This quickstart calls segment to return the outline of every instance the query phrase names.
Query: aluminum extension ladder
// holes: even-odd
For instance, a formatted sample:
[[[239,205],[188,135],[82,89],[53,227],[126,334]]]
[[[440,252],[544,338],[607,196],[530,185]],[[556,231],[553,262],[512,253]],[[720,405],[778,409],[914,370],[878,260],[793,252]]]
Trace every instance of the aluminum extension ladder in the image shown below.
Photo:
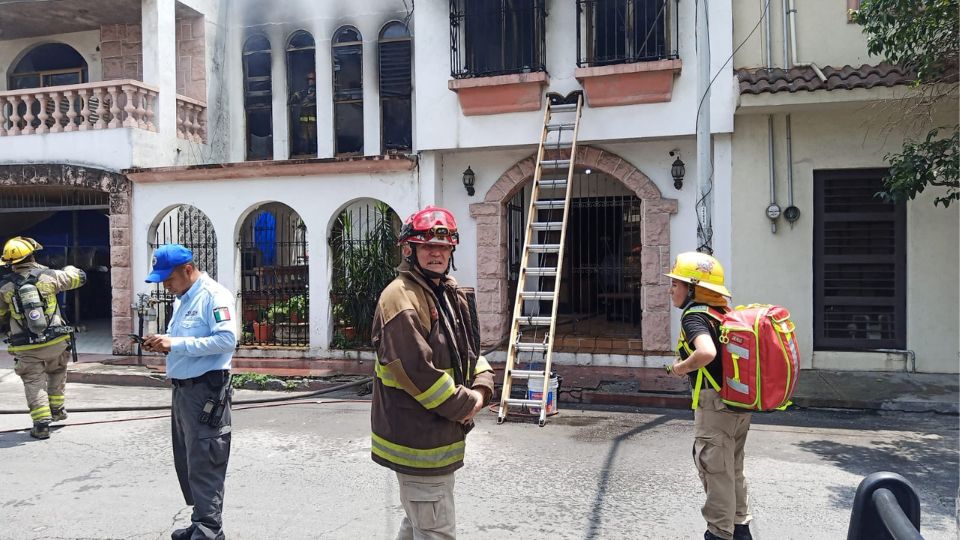
[[[498,421],[502,424],[512,406],[539,407],[539,427],[545,426],[558,302],[558,295],[575,165],[577,138],[584,96],[580,93],[576,97],[576,103],[553,104],[548,98],[538,151],[519,272]],[[541,379],[544,383],[539,399],[515,399],[510,397],[513,379]],[[543,369],[517,369],[521,353],[542,354]],[[539,312],[542,303],[549,303],[549,316],[543,316]],[[559,396],[554,396],[555,403]]]

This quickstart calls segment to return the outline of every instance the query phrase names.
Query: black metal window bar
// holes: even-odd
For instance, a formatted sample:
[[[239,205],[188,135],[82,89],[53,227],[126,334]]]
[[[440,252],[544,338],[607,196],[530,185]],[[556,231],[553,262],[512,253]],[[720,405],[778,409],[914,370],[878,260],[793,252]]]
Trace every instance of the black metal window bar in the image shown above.
[[[577,66],[588,67],[679,58],[677,0],[577,0]]]
[[[641,200],[617,180],[605,174],[578,172],[574,177],[563,267],[560,273],[560,290],[558,308],[557,335],[572,334],[583,336],[641,339]],[[524,315],[540,316],[549,314],[550,302],[527,301],[523,311]],[[531,266],[555,266],[556,254],[533,255]],[[562,209],[540,209],[540,221],[558,221],[561,217]],[[508,253],[521,252],[523,235],[510,233]],[[530,291],[535,287],[548,290],[552,288],[551,278],[535,278],[541,280],[539,284],[530,278],[524,286]],[[542,329],[524,331],[523,341],[541,342],[545,337]],[[559,231],[539,233],[538,241],[544,243],[559,243]],[[508,203],[508,208],[522,203],[522,190]],[[513,291],[518,285],[508,266],[508,282]],[[540,362],[532,357],[523,361]]]
[[[181,205],[167,212],[156,227],[153,241],[150,245],[152,251],[162,245],[178,243],[192,250],[195,264],[198,270],[206,272],[212,279],[217,279],[217,237],[213,226],[208,217],[200,210],[190,205]],[[165,333],[172,314],[175,297],[166,291],[161,283],[157,283],[150,292],[150,299],[157,304],[156,332]]]
[[[371,344],[371,325],[377,302],[382,291],[397,275],[396,269],[400,262],[400,248],[395,244],[401,223],[397,213],[384,203],[369,200],[353,204],[339,214],[332,228],[329,240],[333,264],[333,277],[330,294],[334,331],[331,347],[341,349],[368,348]]]
[[[286,56],[287,63],[288,105],[290,156],[316,157],[318,151],[317,142],[317,109],[315,43],[310,33],[300,30],[293,33],[288,40]]]
[[[338,29],[334,34],[332,46],[335,151],[337,155],[362,155],[364,150],[363,117],[363,57],[362,36],[357,28],[350,26],[345,26]]]
[[[547,13],[544,0],[450,0],[451,75],[455,78],[481,77],[508,74],[538,72],[545,70],[545,21]]]
[[[881,190],[885,169],[814,171],[814,347],[819,350],[892,348],[901,349],[906,348],[906,208],[904,204],[892,204],[874,196]]]
[[[240,289],[242,332],[240,342],[242,346],[273,347],[307,347],[309,343],[309,278],[307,228],[298,214],[287,206],[279,203],[269,203],[257,208],[244,220],[237,243],[241,260],[241,285]]]

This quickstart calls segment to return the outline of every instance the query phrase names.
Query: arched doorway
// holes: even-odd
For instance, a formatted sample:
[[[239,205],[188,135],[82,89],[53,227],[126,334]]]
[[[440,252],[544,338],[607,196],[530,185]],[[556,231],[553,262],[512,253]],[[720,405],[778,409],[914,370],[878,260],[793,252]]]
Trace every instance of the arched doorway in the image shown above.
[[[331,347],[341,349],[369,348],[371,341],[371,321],[381,292],[397,274],[396,269],[400,262],[400,250],[396,243],[401,221],[396,212],[387,204],[374,199],[360,199],[349,204],[338,214],[331,228],[330,237],[333,277],[331,284],[331,311],[334,329]]]
[[[309,344],[309,278],[307,228],[300,215],[284,203],[270,202],[255,207],[245,218],[240,228],[237,246],[239,250],[241,275],[240,290],[242,333],[240,342],[242,346],[299,348],[306,348]]]
[[[557,349],[590,352],[630,354],[646,351],[665,351],[670,349],[668,282],[662,275],[670,264],[670,215],[677,212],[677,200],[663,198],[655,184],[633,165],[615,154],[584,145],[578,149],[575,162],[579,173],[575,179],[565,258],[560,287],[561,303],[558,308],[565,323],[557,330]],[[510,282],[511,268],[524,233],[526,200],[523,194],[532,179],[536,157],[528,157],[507,170],[487,192],[484,202],[471,205],[471,214],[477,221],[478,252],[495,253],[504,264],[478,266],[478,302],[484,343],[496,343],[507,332],[516,285]],[[617,342],[605,336],[616,329]]]
[[[181,204],[162,213],[151,231],[151,250],[165,244],[179,243],[192,250],[196,267],[217,280],[217,242],[215,230],[211,222],[204,212],[191,205]],[[149,295],[158,305],[158,314],[155,328],[150,331],[164,332],[171,317],[174,297],[165,291],[162,284],[155,284]]]
[[[8,89],[13,90],[80,84],[88,81],[88,70],[86,62],[80,53],[70,46],[62,43],[47,43],[35,47],[25,54],[10,71]]]

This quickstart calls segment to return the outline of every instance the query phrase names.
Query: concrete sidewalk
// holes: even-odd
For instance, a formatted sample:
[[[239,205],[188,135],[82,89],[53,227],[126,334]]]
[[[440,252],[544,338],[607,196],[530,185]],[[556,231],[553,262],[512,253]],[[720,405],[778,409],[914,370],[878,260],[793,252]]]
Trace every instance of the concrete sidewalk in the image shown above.
[[[928,374],[924,373],[803,370],[800,376],[799,385],[793,400],[796,406],[803,408],[827,408],[940,413],[957,415],[960,410],[960,378],[955,374]],[[116,386],[167,387],[162,366],[135,365],[136,357],[113,357],[81,354],[80,362],[69,364],[68,382]],[[689,408],[689,393],[672,388],[666,390],[654,389],[632,392],[604,390],[604,385],[596,389],[563,388],[561,402],[626,405],[640,407],[662,407]],[[342,382],[336,369],[300,368],[285,367],[273,369],[245,359],[236,359],[237,366],[248,364],[257,367],[236,367],[234,371],[301,378],[297,390],[317,390]],[[13,360],[9,355],[0,354],[0,376],[17,378],[12,372]],[[564,366],[557,366],[562,375]],[[350,373],[354,379],[360,374]]]

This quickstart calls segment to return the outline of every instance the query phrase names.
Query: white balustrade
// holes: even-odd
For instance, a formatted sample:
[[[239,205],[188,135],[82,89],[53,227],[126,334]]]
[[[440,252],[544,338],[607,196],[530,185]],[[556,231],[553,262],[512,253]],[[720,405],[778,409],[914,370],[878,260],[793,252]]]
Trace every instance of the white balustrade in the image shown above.
[[[177,137],[197,143],[207,143],[207,117],[206,112],[207,108],[205,103],[182,95],[177,95]],[[148,116],[152,116],[151,112]]]
[[[0,92],[0,136],[10,136],[121,128],[134,128],[157,132],[157,128],[153,121],[155,115],[158,92],[156,88],[138,81],[128,80],[118,80],[83,84]],[[200,132],[192,129],[189,140],[200,140]],[[178,96],[178,115],[181,96]]]

